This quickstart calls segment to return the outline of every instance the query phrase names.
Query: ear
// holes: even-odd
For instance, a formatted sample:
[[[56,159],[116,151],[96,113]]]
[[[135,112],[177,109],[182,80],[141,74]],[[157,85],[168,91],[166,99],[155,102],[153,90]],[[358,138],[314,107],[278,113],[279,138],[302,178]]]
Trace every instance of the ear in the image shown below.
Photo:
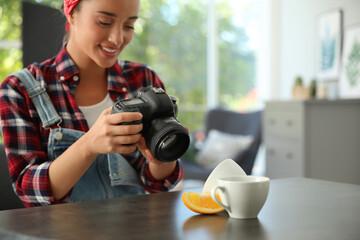
[[[74,18],[76,13],[74,12],[76,11],[72,11],[69,15],[67,21],[68,19],[68,22],[72,25],[74,25]]]

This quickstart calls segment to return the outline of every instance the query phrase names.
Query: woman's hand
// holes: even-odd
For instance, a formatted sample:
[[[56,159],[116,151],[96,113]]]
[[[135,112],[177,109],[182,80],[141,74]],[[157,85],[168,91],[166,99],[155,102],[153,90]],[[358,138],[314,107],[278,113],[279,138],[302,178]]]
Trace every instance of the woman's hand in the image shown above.
[[[137,146],[140,151],[149,164],[150,171],[153,177],[157,180],[162,180],[168,177],[172,174],[175,169],[177,161],[167,162],[163,162],[155,158],[151,152],[151,151],[147,146],[144,137],[141,136],[140,140],[137,142]]]
[[[143,126],[142,123],[138,124],[124,125],[118,125],[122,123],[142,120],[142,114],[137,112],[130,112],[111,114],[111,107],[103,111],[103,112],[91,128],[86,134],[86,141],[88,144],[88,149],[93,155],[112,153],[116,152],[121,153],[130,153],[136,150],[136,143],[140,140],[141,136],[140,132]]]
[[[142,130],[142,124],[128,125],[117,125],[120,123],[142,120],[142,113],[123,113],[111,114],[111,108],[104,111],[88,132],[72,145],[56,159],[50,164],[49,173],[51,188],[55,199],[62,199],[70,190],[87,170],[95,158],[100,154],[104,154],[116,152],[123,153],[129,153],[136,150],[136,143],[140,140],[141,136],[139,132]]]

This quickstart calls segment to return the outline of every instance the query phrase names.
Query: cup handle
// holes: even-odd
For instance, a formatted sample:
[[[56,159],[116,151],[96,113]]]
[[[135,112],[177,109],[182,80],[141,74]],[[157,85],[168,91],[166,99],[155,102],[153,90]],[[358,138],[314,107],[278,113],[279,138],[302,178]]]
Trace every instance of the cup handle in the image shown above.
[[[225,188],[219,186],[215,186],[211,191],[211,196],[214,201],[222,207],[226,209],[229,209],[229,207],[224,204],[219,200],[218,199],[216,196],[216,193],[217,189],[218,189],[223,192],[225,191]]]

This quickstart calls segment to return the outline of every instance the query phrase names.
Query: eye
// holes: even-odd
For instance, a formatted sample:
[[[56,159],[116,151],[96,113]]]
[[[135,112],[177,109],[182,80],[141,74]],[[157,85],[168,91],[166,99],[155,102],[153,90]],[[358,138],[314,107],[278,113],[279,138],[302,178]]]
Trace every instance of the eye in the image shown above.
[[[104,21],[98,20],[98,24],[105,26],[109,26],[112,24],[110,22],[106,22]]]
[[[125,27],[132,30],[136,29],[133,27],[135,26],[128,25],[126,26]]]

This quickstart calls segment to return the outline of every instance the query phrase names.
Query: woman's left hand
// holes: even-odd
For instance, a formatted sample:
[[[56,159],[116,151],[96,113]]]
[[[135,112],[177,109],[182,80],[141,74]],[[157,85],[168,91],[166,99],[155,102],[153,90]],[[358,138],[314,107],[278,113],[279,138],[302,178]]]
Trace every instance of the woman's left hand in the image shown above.
[[[147,146],[144,138],[143,135],[137,143],[137,146],[140,151],[145,158],[146,159],[150,162],[157,163],[157,164],[161,164],[162,162],[155,158],[151,152],[151,151]]]
[[[155,158],[151,152],[151,151],[147,146],[144,137],[141,137],[139,141],[138,143],[137,141],[137,146],[140,151],[149,164],[150,171],[153,177],[157,180],[162,180],[170,176],[175,169],[177,161],[167,162],[163,162]]]

